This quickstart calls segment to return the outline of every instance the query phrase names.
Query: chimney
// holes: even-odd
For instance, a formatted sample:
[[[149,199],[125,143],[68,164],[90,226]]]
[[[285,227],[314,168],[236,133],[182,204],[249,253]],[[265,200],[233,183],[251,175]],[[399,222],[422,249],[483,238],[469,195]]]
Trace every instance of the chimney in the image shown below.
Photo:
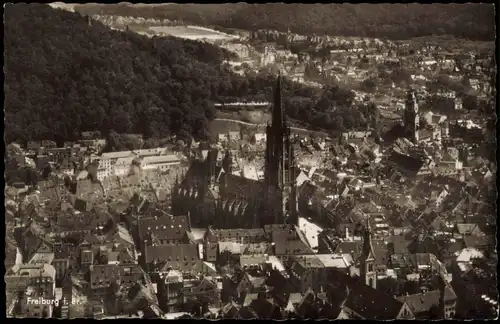
[[[347,228],[346,226],[345,233],[345,239],[348,240],[350,239],[349,230],[348,226]]]

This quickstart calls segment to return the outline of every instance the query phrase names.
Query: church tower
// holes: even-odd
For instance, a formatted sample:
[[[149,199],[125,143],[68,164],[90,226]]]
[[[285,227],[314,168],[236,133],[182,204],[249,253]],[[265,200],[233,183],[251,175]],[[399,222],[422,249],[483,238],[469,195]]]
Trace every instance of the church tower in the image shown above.
[[[374,251],[371,238],[371,227],[369,223],[369,218],[367,218],[365,227],[364,231],[363,240],[362,253],[360,257],[360,276],[366,285],[368,285],[376,289],[377,279],[375,263],[376,263]]]
[[[404,123],[405,131],[410,141],[417,145],[419,139],[418,132],[419,125],[418,106],[415,95],[414,90],[410,90],[407,92],[407,96],[405,104]]]
[[[297,194],[294,171],[295,161],[293,147],[290,139],[291,131],[287,125],[284,116],[282,99],[281,76],[279,74],[275,93],[272,112],[272,125],[267,124],[266,133],[267,138],[266,149],[265,174],[265,184],[269,191],[269,198],[268,206],[274,217],[273,224],[290,223],[296,223],[297,213]]]

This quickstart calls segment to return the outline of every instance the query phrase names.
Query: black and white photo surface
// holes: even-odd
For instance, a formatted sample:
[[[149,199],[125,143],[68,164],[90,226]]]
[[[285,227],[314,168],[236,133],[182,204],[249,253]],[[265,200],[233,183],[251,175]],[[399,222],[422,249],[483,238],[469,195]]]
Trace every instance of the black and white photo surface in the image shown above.
[[[495,8],[493,4],[200,4],[61,3],[4,5],[5,276],[7,318],[104,319],[349,319],[382,320],[496,319],[498,315],[497,267],[496,106]]]

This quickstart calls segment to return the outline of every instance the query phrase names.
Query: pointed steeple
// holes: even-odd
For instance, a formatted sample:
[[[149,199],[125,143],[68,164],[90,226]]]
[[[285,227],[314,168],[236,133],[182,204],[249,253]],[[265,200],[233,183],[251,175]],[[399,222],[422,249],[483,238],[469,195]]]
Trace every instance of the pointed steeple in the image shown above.
[[[370,236],[371,234],[371,226],[370,221],[368,215],[365,220],[365,235],[366,235]]]
[[[374,251],[373,253],[372,238],[371,240],[372,231],[369,217],[366,217],[365,224],[365,226],[363,238],[363,253],[366,258],[369,258],[371,255],[373,258]]]
[[[369,217],[367,217],[365,223],[365,228],[363,238],[363,255],[365,256],[366,260],[373,260],[374,258],[374,251],[372,241],[372,230]]]
[[[362,253],[360,259],[360,274],[362,279],[366,285],[376,288],[377,282],[377,277],[375,267],[375,255],[372,243],[371,235],[371,231],[370,220],[367,216],[364,231],[363,240]]]
[[[278,75],[277,81],[274,98],[272,116],[272,128],[274,132],[281,130],[283,130],[284,126],[284,116],[283,112],[282,93],[281,76],[281,72],[279,72]]]
[[[274,215],[273,223],[276,224],[284,222],[290,214],[295,216],[296,197],[295,178],[293,174],[293,168],[295,164],[293,148],[291,146],[290,133],[290,129],[286,124],[282,96],[281,73],[279,73],[275,90],[272,113],[272,123],[266,127],[266,138],[267,136],[266,151],[265,180],[267,188],[271,190],[267,207]]]

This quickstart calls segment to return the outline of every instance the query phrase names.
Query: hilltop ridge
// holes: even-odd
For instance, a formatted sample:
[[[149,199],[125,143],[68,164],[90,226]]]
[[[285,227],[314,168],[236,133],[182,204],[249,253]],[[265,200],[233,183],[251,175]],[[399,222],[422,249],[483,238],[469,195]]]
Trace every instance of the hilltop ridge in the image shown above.
[[[5,139],[7,143],[14,141],[24,142],[45,139],[60,142],[78,139],[81,131],[98,130],[105,135],[111,132],[142,134],[147,138],[161,138],[172,135],[201,138],[209,136],[208,124],[216,115],[215,102],[266,101],[271,99],[276,80],[274,74],[264,73],[242,76],[234,74],[223,62],[231,57],[231,53],[210,44],[168,37],[147,37],[131,32],[116,31],[79,14],[40,4],[12,4],[5,7]],[[284,79],[283,86],[287,115],[309,127],[324,129],[348,129],[364,125],[366,119],[350,108],[353,98],[353,92],[337,87],[311,88]],[[340,108],[331,112],[333,106]]]
[[[123,4],[103,5],[82,4],[77,6],[75,10],[89,14],[104,14],[150,18],[164,18],[198,24],[250,30],[265,29],[273,29],[284,32],[289,31],[301,34],[325,34],[336,36],[386,37],[393,39],[409,39],[415,37],[438,35],[450,35],[474,40],[493,41],[495,34],[495,23],[494,6],[487,4],[297,4],[254,4],[237,3],[233,4],[173,4],[152,6],[132,6]]]

